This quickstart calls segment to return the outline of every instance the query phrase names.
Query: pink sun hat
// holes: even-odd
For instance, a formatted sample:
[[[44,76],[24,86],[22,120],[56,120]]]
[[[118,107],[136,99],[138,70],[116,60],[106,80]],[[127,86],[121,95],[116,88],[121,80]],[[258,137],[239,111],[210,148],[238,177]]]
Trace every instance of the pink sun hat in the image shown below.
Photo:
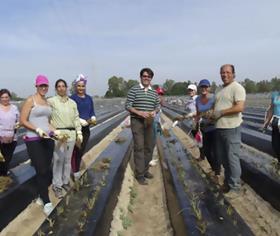
[[[42,75],[38,75],[36,78],[35,85],[38,86],[45,84],[45,85],[49,85],[49,82],[46,76]]]

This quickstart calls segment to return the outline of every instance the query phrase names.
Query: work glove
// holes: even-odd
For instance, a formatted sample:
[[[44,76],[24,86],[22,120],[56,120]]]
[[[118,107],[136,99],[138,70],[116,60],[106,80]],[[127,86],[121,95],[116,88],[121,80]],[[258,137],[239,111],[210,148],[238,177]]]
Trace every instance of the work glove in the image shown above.
[[[16,129],[20,128],[20,123],[18,122],[16,122],[14,128],[15,129]]]
[[[97,124],[96,117],[94,116],[93,115],[89,121],[90,124],[95,125]]]
[[[188,114],[187,114],[183,116],[185,118],[183,119],[188,119],[193,118],[195,114],[194,113],[190,113]]]
[[[43,130],[41,128],[37,128],[36,131],[37,134],[42,138],[48,137],[48,134]]]
[[[5,162],[4,156],[3,155],[0,150],[0,162]]]
[[[184,120],[184,116],[180,115],[176,116],[173,120],[174,121],[183,121]]]
[[[222,111],[218,110],[217,110],[213,112],[212,115],[212,119],[217,120],[221,117],[222,117]]]
[[[81,144],[83,141],[83,136],[81,131],[77,131],[77,135],[76,140],[78,144]]]
[[[89,125],[87,121],[84,119],[80,118],[80,122],[81,126],[85,127],[85,126]]]

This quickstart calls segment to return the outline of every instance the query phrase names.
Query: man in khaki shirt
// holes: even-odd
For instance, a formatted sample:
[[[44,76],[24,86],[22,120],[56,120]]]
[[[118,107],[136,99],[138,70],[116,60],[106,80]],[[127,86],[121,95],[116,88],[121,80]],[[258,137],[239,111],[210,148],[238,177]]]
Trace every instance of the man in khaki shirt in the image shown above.
[[[235,81],[235,69],[233,65],[228,64],[221,66],[220,71],[221,78],[223,82],[223,87],[215,93],[215,105],[213,115],[213,117],[216,121],[216,156],[222,161],[225,171],[224,191],[226,192],[228,197],[233,198],[237,197],[241,186],[240,182],[241,171],[240,160],[241,130],[240,126],[242,122],[242,116],[241,112],[244,110],[244,105],[246,97],[246,92],[242,85]]]

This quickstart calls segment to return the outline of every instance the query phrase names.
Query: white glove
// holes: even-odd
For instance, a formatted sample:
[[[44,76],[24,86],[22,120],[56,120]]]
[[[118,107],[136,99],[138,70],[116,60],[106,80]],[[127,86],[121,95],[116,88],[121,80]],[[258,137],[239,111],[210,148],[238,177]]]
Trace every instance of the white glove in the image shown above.
[[[16,122],[14,128],[15,129],[16,129],[20,128],[20,123],[18,122]]]
[[[96,118],[97,117],[93,116],[91,118],[91,124],[96,125],[97,121],[96,122]]]
[[[222,117],[222,111],[218,110],[216,111],[214,111],[212,116],[213,116],[214,119],[217,120],[221,117]]]
[[[4,156],[3,155],[0,150],[0,162],[5,162]]]
[[[45,131],[40,128],[38,128],[37,127],[36,132],[41,138],[48,137],[48,135]]]
[[[60,130],[57,130],[53,131],[53,133],[55,136],[59,136],[61,133],[61,131]]]
[[[85,126],[89,125],[87,121],[81,118],[80,117],[80,122],[81,126],[85,127]]]
[[[81,131],[77,131],[77,138],[76,139],[79,144],[81,144],[83,141],[83,136]]]

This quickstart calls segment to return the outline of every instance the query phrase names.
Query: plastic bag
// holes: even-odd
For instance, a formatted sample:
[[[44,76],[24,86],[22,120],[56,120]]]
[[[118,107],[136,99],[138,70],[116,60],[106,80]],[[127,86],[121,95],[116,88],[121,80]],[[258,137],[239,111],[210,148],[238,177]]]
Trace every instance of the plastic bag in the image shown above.
[[[200,130],[198,130],[195,136],[195,138],[194,138],[196,143],[199,148],[202,148],[203,144],[203,136]]]
[[[127,116],[125,120],[121,123],[121,127],[124,128],[130,128],[131,126],[131,117],[129,116]]]

